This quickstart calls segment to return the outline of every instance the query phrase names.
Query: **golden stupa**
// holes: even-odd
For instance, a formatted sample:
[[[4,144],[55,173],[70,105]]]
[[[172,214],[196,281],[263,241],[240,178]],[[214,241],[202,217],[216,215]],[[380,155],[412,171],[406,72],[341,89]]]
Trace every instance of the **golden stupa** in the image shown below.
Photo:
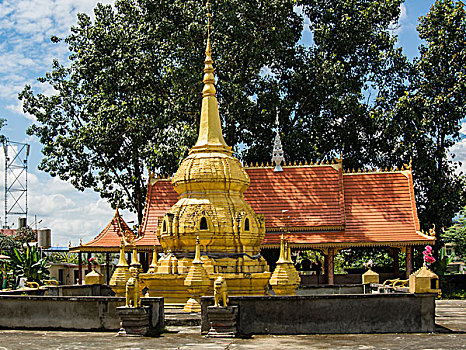
[[[214,71],[209,34],[210,30],[209,20],[211,16],[208,12],[208,31],[204,75],[204,84],[199,134],[198,139],[172,179],[172,183],[179,196],[179,200],[164,217],[159,218],[157,236],[162,246],[164,254],[150,272],[140,275],[141,281],[148,290],[150,296],[164,296],[166,303],[185,303],[191,296],[188,290],[185,281],[193,262],[198,236],[202,252],[201,261],[207,274],[198,274],[209,277],[207,295],[213,294],[213,281],[221,275],[226,279],[229,295],[267,295],[267,286],[271,275],[266,261],[260,254],[260,246],[265,234],[264,219],[262,215],[257,215],[245,200],[243,194],[249,186],[250,182],[248,175],[223,138],[216,95]]]

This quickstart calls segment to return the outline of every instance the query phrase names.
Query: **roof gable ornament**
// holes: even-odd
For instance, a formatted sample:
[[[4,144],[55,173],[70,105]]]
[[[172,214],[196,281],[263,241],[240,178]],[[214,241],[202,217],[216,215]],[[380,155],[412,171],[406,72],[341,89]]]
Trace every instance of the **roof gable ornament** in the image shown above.
[[[281,165],[281,163],[285,161],[284,154],[284,153],[279,132],[279,124],[278,111],[278,107],[277,109],[275,125],[276,123],[276,135],[274,140],[273,153],[272,162],[276,163],[275,164],[275,167],[274,172],[279,172],[283,171],[283,169]]]

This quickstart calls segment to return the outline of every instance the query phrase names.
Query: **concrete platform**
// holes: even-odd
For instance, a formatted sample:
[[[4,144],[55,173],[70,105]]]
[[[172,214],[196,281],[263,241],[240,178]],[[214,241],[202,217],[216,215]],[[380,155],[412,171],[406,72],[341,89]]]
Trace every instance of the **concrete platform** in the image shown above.
[[[466,349],[466,300],[461,301],[437,301],[437,328],[435,333],[425,334],[397,334],[337,335],[274,336],[255,336],[249,339],[225,339],[205,338],[200,335],[200,327],[167,327],[169,332],[155,338],[120,338],[113,332],[69,332],[47,331],[18,331],[12,330],[0,331],[0,349],[14,350],[35,349],[87,349],[91,348],[100,349],[177,349],[187,350],[208,349],[260,349],[275,350],[287,348],[292,349]]]

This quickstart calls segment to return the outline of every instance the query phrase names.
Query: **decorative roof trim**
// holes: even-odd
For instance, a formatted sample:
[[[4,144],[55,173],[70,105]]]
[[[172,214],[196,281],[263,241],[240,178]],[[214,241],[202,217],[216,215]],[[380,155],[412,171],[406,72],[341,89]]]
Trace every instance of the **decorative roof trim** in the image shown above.
[[[101,252],[116,253],[120,252],[120,248],[118,247],[98,247],[80,246],[76,246],[78,247],[73,247],[69,249],[69,252],[74,253],[86,253]],[[154,250],[154,247],[156,247],[158,251],[162,251],[162,247],[159,245],[136,245],[137,250],[146,252],[147,251],[149,252]],[[127,245],[130,246],[132,245]]]
[[[407,241],[399,242],[401,241],[389,242],[365,242],[343,243],[295,243],[289,242],[290,247],[294,248],[303,249],[319,249],[334,248],[343,249],[357,247],[401,247],[417,245],[425,245],[427,243],[424,239],[419,241]],[[264,242],[261,246],[262,249],[276,249],[280,247],[280,243],[264,244]],[[435,241],[435,239],[430,238],[430,241]]]
[[[334,157],[331,161],[327,160],[328,161],[312,161],[308,162],[307,160],[303,163],[301,160],[298,164],[296,161],[292,162],[284,162],[282,166],[284,168],[308,167],[330,166],[337,170],[341,168],[342,160]],[[262,162],[260,163],[257,162],[248,164],[246,162],[242,167],[249,168],[274,168],[274,165],[267,162],[265,164]]]
[[[285,234],[286,234],[286,231],[301,232],[314,232],[331,231],[329,232],[338,231],[344,231],[346,226],[342,225],[332,225],[330,226],[313,226],[305,227],[307,226],[289,227],[269,227],[269,229],[266,225],[266,234],[269,233],[274,232],[272,233],[281,232]]]

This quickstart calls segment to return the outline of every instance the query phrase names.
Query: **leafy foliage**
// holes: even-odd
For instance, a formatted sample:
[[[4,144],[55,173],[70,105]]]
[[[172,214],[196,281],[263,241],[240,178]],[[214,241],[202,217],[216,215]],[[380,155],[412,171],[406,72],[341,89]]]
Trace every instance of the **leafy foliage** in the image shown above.
[[[24,110],[36,117],[38,122],[29,128],[28,133],[37,136],[44,147],[40,169],[70,182],[78,189],[92,188],[121,208],[128,207],[137,213],[141,223],[145,192],[144,171],[146,167],[161,174],[172,174],[194,141],[200,113],[202,60],[205,43],[205,9],[201,1],[172,1],[123,0],[115,2],[115,8],[99,4],[95,9],[95,21],[85,14],[78,15],[78,25],[72,28],[72,34],[64,39],[70,50],[71,65],[67,67],[54,60],[53,70],[38,81],[54,87],[55,94],[51,96],[35,94],[29,85],[20,94]],[[225,122],[225,138],[233,146],[238,142],[243,123],[254,119],[257,109],[250,97],[267,82],[260,71],[265,65],[277,70],[282,57],[286,56],[299,38],[301,27],[298,16],[293,12],[293,0],[279,0],[243,1],[235,0],[215,3],[213,10],[215,18],[212,40],[219,81],[218,96]],[[60,38],[52,37],[53,42],[61,42]]]
[[[403,130],[399,137],[396,157],[404,154],[412,156],[414,167],[413,172],[421,221],[426,228],[435,226],[439,229],[449,226],[454,215],[465,203],[465,177],[455,173],[457,165],[452,161],[450,149],[459,139],[459,130],[466,111],[466,17],[464,5],[461,1],[437,0],[427,15],[421,18],[418,27],[420,38],[427,42],[420,47],[421,56],[414,61],[414,72],[409,76],[410,86],[405,96],[399,99],[394,112],[394,118]]]
[[[7,251],[20,246],[19,242],[12,239],[14,238],[11,237],[0,233],[0,251],[3,250]]]
[[[35,242],[37,241],[37,234],[34,230],[27,226],[26,227],[18,228],[12,237],[13,240],[19,242],[21,246],[26,243]]]
[[[466,258],[466,206],[461,212],[455,224],[451,226],[442,234],[442,238],[445,243],[455,243],[455,255],[459,258]]]
[[[49,257],[48,258],[50,262],[57,263],[78,264],[78,254],[74,253],[64,252],[65,253],[57,252],[55,253],[54,253]]]
[[[10,269],[15,277],[16,278],[26,277],[27,281],[40,283],[49,276],[50,273],[48,269],[47,258],[41,258],[40,253],[35,246],[26,245],[25,249],[14,249],[7,254],[10,256],[11,260],[9,264]]]
[[[446,227],[457,210],[466,203],[464,192],[465,178],[457,174],[449,149],[459,138],[460,121],[465,114],[466,32],[464,4],[460,1],[437,0],[429,13],[420,19],[418,31],[425,44],[421,45],[419,58],[410,62],[397,47],[393,27],[397,21],[402,0],[231,0],[214,2],[212,39],[218,82],[218,95],[225,139],[245,162],[264,162],[270,159],[274,122],[277,106],[286,158],[292,160],[327,159],[343,153],[345,168],[401,166],[412,159],[419,216],[424,229]],[[20,95],[25,111],[36,117],[38,122],[29,128],[28,133],[37,136],[44,147],[40,169],[70,182],[79,190],[92,188],[115,205],[133,210],[141,223],[145,191],[144,172],[146,168],[161,174],[172,174],[194,141],[199,121],[202,60],[205,43],[205,8],[201,1],[164,0],[156,2],[145,0],[118,0],[113,7],[99,4],[94,10],[95,20],[84,14],[79,15],[77,25],[65,40],[53,36],[52,41],[68,45],[70,52],[70,66],[54,61],[52,71],[38,81],[55,88],[51,97],[36,93],[27,85]],[[313,35],[313,44],[306,48],[298,43],[305,20]]]

